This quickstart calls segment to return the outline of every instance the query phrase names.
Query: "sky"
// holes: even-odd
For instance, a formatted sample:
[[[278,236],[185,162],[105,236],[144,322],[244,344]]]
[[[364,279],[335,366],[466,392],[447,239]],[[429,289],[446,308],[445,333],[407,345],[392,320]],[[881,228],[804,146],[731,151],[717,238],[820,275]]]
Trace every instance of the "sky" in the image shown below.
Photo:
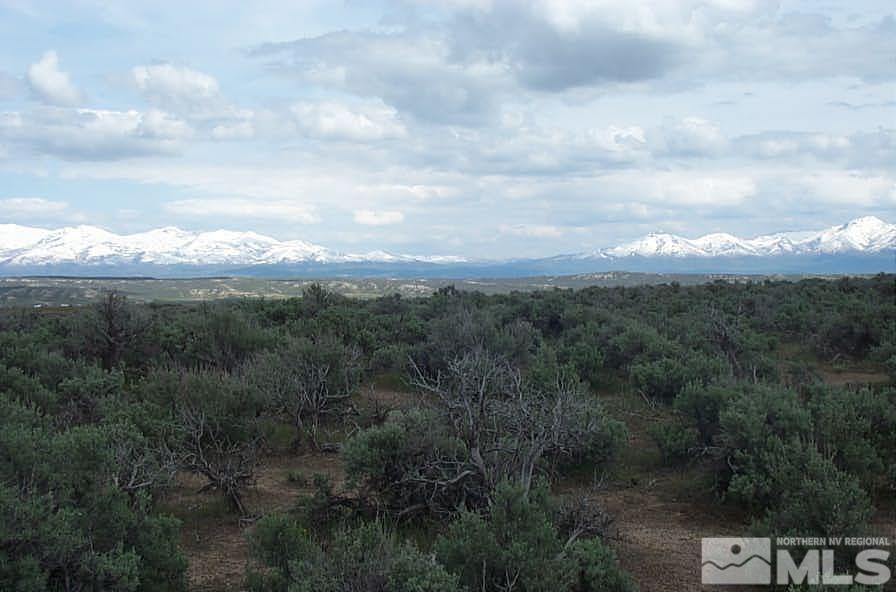
[[[896,223],[896,6],[891,1],[623,0],[238,1],[0,1],[0,222],[52,228],[86,223],[124,234],[170,225],[189,230],[250,230],[282,239],[301,239],[351,253],[376,249],[424,255],[449,254],[477,257],[519,257],[590,251],[661,230],[692,237],[716,231],[748,236],[777,231],[819,229],[871,214]]]

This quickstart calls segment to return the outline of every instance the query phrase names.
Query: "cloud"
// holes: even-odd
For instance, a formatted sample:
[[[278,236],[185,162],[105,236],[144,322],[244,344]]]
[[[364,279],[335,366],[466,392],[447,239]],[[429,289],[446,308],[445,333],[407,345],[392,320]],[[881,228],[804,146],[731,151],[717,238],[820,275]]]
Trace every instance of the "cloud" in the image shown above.
[[[494,125],[501,103],[546,95],[570,95],[632,89],[651,92],[699,88],[719,81],[801,81],[843,79],[887,81],[896,78],[891,58],[896,52],[896,25],[893,17],[836,20],[813,13],[796,14],[774,1],[684,0],[680,2],[632,2],[628,0],[571,1],[567,0],[440,1],[438,10],[427,10],[427,3],[407,1],[392,10],[392,19],[376,29],[342,30],[285,42],[262,44],[249,50],[249,55],[264,60],[272,71],[297,79],[301,84],[379,99],[420,121],[475,126]]]
[[[54,105],[72,106],[78,104],[83,98],[81,93],[72,83],[68,74],[60,70],[58,58],[55,51],[47,51],[40,60],[29,67],[26,76],[29,85],[34,95],[43,102]]]
[[[678,205],[710,205],[719,206],[739,204],[747,198],[756,194],[757,188],[755,181],[750,177],[738,174],[730,175],[697,175],[687,172],[660,173],[654,177],[652,189],[649,193],[650,197],[664,201],[668,200]]]
[[[67,202],[35,197],[9,197],[0,199],[0,221],[13,221],[31,225],[40,223],[51,224],[83,222],[85,218],[83,214],[72,210]]]
[[[600,8],[587,12],[574,27],[551,21],[550,11],[541,10],[559,3],[541,2],[520,3],[496,2],[478,6],[465,3],[439,22],[416,20],[408,26],[382,31],[341,31],[287,42],[263,44],[251,49],[248,55],[265,60],[273,71],[297,77],[305,84],[337,89],[365,97],[376,97],[422,121],[479,126],[495,119],[497,96],[512,94],[518,86],[537,91],[558,92],[581,87],[631,83],[661,78],[681,61],[680,41],[643,29],[618,29]]]
[[[858,171],[817,171],[800,177],[797,182],[810,197],[834,204],[890,207],[896,206],[896,178],[882,174],[871,174]]]
[[[0,114],[0,139],[34,153],[51,155],[70,160],[115,160],[138,156],[176,153],[183,141],[192,136],[192,131],[186,123],[159,111],[138,112],[89,109],[69,109],[54,107],[45,107],[27,112],[9,112]]]
[[[221,102],[218,83],[215,78],[207,74],[185,67],[180,67],[170,64],[138,65],[131,70],[131,77],[135,86],[145,98],[153,104],[169,111],[182,112],[194,112],[207,109]]]
[[[296,77],[304,84],[336,89],[364,97],[378,97],[388,104],[423,121],[458,124],[481,124],[495,113],[491,87],[500,82],[501,73],[485,64],[473,65],[451,60],[451,48],[443,33],[429,29],[398,32],[360,32],[342,31],[285,43],[266,44],[252,49],[248,55],[265,59],[273,71]]]
[[[313,224],[319,221],[312,206],[287,200],[222,199],[201,198],[173,201],[165,204],[164,208],[167,212],[180,216],[185,216],[197,218],[216,217],[232,218],[245,220],[249,219],[306,224]]]
[[[552,225],[532,224],[520,224],[512,225],[500,224],[499,229],[500,234],[537,238],[556,238],[564,236],[563,230],[557,226]]]
[[[663,206],[667,209],[679,209],[692,206],[710,206],[718,208],[728,208],[739,205],[759,192],[759,188],[754,177],[737,170],[650,170],[644,169],[619,171],[600,176],[593,181],[598,185],[604,203],[614,203],[637,202]]]
[[[353,212],[353,219],[357,224],[373,226],[393,225],[403,222],[404,218],[404,214],[399,211],[385,211],[357,210]]]
[[[346,140],[359,142],[401,138],[407,135],[406,128],[398,118],[395,110],[384,105],[368,104],[351,107],[335,101],[321,101],[316,103],[296,103],[291,108],[291,112],[301,132],[317,138]]]
[[[745,22],[737,29],[716,39],[712,47],[715,57],[704,62],[706,73],[717,79],[742,79],[746,76],[753,80],[783,80],[787,82],[841,78],[869,81],[896,80],[891,56],[896,54],[896,28],[892,15],[857,23],[839,24],[822,14],[787,12],[780,10],[770,18]]]
[[[124,67],[131,97],[103,88],[128,56],[116,55],[108,38],[109,58],[99,58],[81,90],[114,102],[86,109],[10,104],[0,116],[0,162],[9,175],[48,175],[72,186],[72,209],[87,203],[101,218],[107,195],[134,187],[133,197],[163,191],[172,202],[162,208],[125,202],[143,224],[189,216],[208,226],[222,222],[279,234],[301,227],[325,244],[333,240],[376,248],[401,239],[426,248],[516,256],[521,249],[549,254],[662,228],[692,233],[751,225],[766,233],[809,211],[813,222],[835,223],[851,209],[874,214],[892,210],[891,170],[896,149],[896,129],[886,129],[885,107],[892,88],[893,22],[878,15],[889,7],[855,11],[803,2],[798,5],[767,0],[681,0],[673,3],[618,0],[402,0],[396,3],[331,8],[290,29],[276,5],[261,13],[247,9],[248,18],[228,43],[211,44],[219,29],[191,30],[188,43],[145,13],[133,56],[160,54],[144,40],[169,35],[165,55],[186,56],[202,46],[201,62],[148,64],[143,58]],[[234,62],[226,49],[265,39],[288,41],[250,48],[248,64]],[[57,46],[66,66],[80,52]],[[232,18],[218,11],[214,18],[233,28]],[[24,71],[29,57],[13,56]],[[318,228],[298,225],[324,219]],[[41,156],[67,159],[58,164]]]
[[[613,18],[617,12],[627,12],[623,3],[609,2],[591,4],[550,1],[520,3],[504,1],[497,1],[487,6],[459,11],[451,25],[451,36],[455,56],[460,56],[465,61],[481,61],[504,66],[521,85],[532,89],[554,92],[575,88],[613,83],[629,83],[661,78],[682,60],[682,44],[662,30],[651,30],[636,23],[621,23]],[[652,8],[641,6],[640,10],[650,12]]]
[[[658,153],[675,157],[686,157],[720,155],[727,147],[727,139],[716,124],[699,117],[688,117],[674,123],[663,126],[659,131],[655,149]]]
[[[849,168],[890,167],[893,162],[893,155],[896,151],[896,130],[888,129],[879,129],[872,132],[839,133],[821,132],[766,131],[739,137],[734,140],[739,155],[746,158],[758,160],[787,160],[794,162],[813,160],[831,163],[838,163]]]
[[[255,127],[251,120],[245,119],[219,123],[212,128],[211,133],[211,137],[216,140],[226,141],[233,140],[244,140],[253,138],[256,133]]]
[[[0,211],[6,216],[12,217],[23,216],[40,216],[50,214],[57,214],[65,211],[68,207],[67,202],[56,201],[52,201],[41,198],[25,197],[15,197],[11,198],[0,199]]]

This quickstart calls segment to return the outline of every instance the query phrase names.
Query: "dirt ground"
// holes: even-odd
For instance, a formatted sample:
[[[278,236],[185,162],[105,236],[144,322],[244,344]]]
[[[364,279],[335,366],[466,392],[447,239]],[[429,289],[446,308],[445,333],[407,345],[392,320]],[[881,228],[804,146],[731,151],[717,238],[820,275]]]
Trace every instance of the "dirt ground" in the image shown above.
[[[821,368],[819,373],[823,381],[827,384],[838,386],[859,386],[869,384],[883,384],[888,382],[890,378],[887,374],[879,372],[865,371],[850,371]]]
[[[696,467],[673,469],[662,467],[657,449],[648,435],[650,425],[663,419],[665,411],[652,408],[636,396],[611,395],[603,397],[607,409],[629,427],[629,442],[615,471],[603,480],[598,498],[614,518],[610,543],[616,550],[622,565],[632,576],[642,592],[682,592],[706,589],[700,586],[700,538],[712,536],[743,536],[748,522],[746,516],[714,500],[711,483],[706,483],[706,474]],[[183,520],[182,544],[189,561],[188,576],[191,590],[197,592],[228,592],[241,590],[249,555],[246,534],[252,526],[252,521],[239,521],[215,491],[199,493],[203,481],[188,475],[181,478],[166,503],[167,509]],[[345,481],[339,454],[307,453],[303,454],[280,454],[265,458],[257,473],[257,481],[244,499],[251,512],[258,515],[293,508],[299,496],[310,495],[312,479],[315,473],[326,474],[337,488]],[[414,402],[413,396],[395,390],[375,388],[361,391],[362,403],[384,410],[404,407]],[[875,520],[875,532],[896,538],[896,506],[895,502],[882,504]],[[595,477],[578,475],[558,484],[558,493],[575,493],[578,489],[591,487]],[[841,373],[836,378],[876,382],[867,376]],[[832,378],[831,384],[843,384]]]
[[[241,590],[249,557],[249,549],[246,536],[253,525],[253,520],[239,520],[217,491],[199,492],[205,482],[191,475],[185,475],[180,478],[165,506],[183,521],[181,537],[182,548],[190,561],[187,574],[191,592],[230,592]],[[285,511],[294,507],[298,498],[312,494],[311,484],[314,474],[327,475],[337,488],[343,484],[344,472],[338,455],[316,453],[267,457],[258,469],[255,485],[249,489],[245,497],[245,503],[251,514],[262,515],[276,511]]]
[[[664,467],[658,451],[648,433],[653,424],[668,420],[668,410],[653,407],[636,395],[613,395],[601,397],[610,414],[625,422],[629,435],[628,445],[622,452],[616,467],[606,480],[599,498],[614,520],[609,541],[616,551],[622,566],[630,573],[642,592],[682,592],[702,589],[700,582],[701,558],[701,537],[742,536],[747,526],[746,516],[734,508],[720,504],[715,497],[714,488],[705,471],[697,466],[674,468]],[[724,589],[714,585],[713,590]]]

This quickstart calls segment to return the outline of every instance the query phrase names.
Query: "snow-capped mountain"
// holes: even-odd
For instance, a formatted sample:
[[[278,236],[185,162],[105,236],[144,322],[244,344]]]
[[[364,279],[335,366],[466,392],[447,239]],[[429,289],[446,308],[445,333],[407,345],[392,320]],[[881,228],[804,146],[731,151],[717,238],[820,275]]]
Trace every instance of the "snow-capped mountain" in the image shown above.
[[[815,232],[784,233],[760,236],[750,239],[742,239],[729,234],[719,233],[690,239],[674,235],[653,233],[635,241],[601,251],[599,255],[620,258],[636,256],[643,257],[728,257],[732,256],[767,257],[786,255],[865,253],[878,253],[896,248],[896,225],[887,223],[873,216],[856,219],[846,224]]]
[[[223,230],[199,233],[191,233],[171,226],[130,235],[119,235],[91,226],[68,227],[55,230],[48,230],[8,224],[0,226],[0,265],[13,266],[32,266],[70,264],[97,266],[142,264],[157,265],[265,265],[314,262],[321,263],[422,261],[459,262],[464,259],[455,257],[416,257],[377,251],[361,254],[342,254],[302,240],[282,241],[252,232],[238,232]]]
[[[896,226],[874,217],[862,217],[842,225],[815,232],[791,232],[743,238],[721,232],[692,239],[665,233],[654,233],[628,243],[594,252],[540,259],[473,261],[454,256],[412,256],[377,250],[365,253],[342,253],[301,240],[282,241],[258,233],[222,230],[199,233],[168,227],[122,236],[90,225],[51,230],[0,223],[0,274],[44,273],[85,274],[101,273],[179,276],[225,273],[274,276],[343,274],[354,275],[375,274],[456,277],[498,277],[591,272],[613,270],[664,272],[813,272],[860,273],[892,270],[896,264]]]

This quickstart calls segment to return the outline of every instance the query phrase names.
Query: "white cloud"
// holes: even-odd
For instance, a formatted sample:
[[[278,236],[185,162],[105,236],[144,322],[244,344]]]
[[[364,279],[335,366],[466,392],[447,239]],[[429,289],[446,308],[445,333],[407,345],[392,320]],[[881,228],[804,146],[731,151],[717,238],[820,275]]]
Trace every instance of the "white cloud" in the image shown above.
[[[350,106],[334,101],[322,101],[315,103],[298,103],[292,106],[291,111],[300,130],[304,133],[314,137],[362,142],[406,137],[406,130],[393,108],[380,104],[366,104]]]
[[[594,129],[586,131],[586,137],[594,142],[608,160],[614,162],[626,161],[634,159],[644,151],[647,146],[644,130],[638,126],[621,127],[617,126],[610,126],[605,129]]]
[[[8,197],[0,199],[0,222],[18,222],[26,225],[45,224],[76,223],[84,222],[86,218],[82,213],[72,210],[67,202],[35,197],[17,197]]]
[[[561,228],[553,225],[527,224],[505,225],[503,224],[499,226],[499,232],[502,234],[536,238],[557,238],[562,237],[564,233]]]
[[[663,201],[668,201],[678,205],[695,205],[728,206],[739,204],[747,198],[757,193],[756,182],[750,177],[738,174],[724,175],[713,174],[701,175],[683,171],[671,173],[661,173],[655,176],[652,182],[653,186],[650,196],[655,199]]]
[[[18,145],[30,152],[52,155],[72,160],[114,160],[143,155],[176,153],[184,141],[192,136],[192,130],[188,124],[163,112],[153,110],[146,112],[91,109],[69,109],[54,107],[45,107],[27,112],[9,112],[0,114],[0,140],[4,140],[11,145]]]
[[[220,101],[218,84],[215,78],[207,74],[184,67],[179,67],[169,64],[157,64],[155,65],[143,65],[132,68],[131,74],[134,85],[152,103],[173,111],[194,111],[207,108],[212,104]]]
[[[167,212],[177,215],[192,217],[221,217],[243,219],[265,220],[306,224],[313,224],[319,221],[312,206],[287,200],[222,199],[202,198],[173,201],[166,203],[164,207]]]
[[[396,224],[401,223],[404,219],[404,214],[399,211],[385,211],[355,210],[353,216],[355,222],[362,225],[379,226]]]
[[[819,171],[800,178],[798,182],[810,195],[828,203],[868,206],[878,205],[883,206],[890,206],[896,203],[896,178],[884,175],[870,174],[859,171]]]
[[[722,133],[718,125],[700,117],[688,117],[671,124],[667,124],[660,130],[656,148],[660,152],[673,156],[702,156],[717,155],[723,152],[727,146],[727,139]]]
[[[753,177],[734,170],[674,170],[670,171],[626,170],[599,177],[597,181],[604,203],[640,202],[654,204],[676,209],[691,206],[704,206],[727,207],[736,206],[758,193],[757,184]]]
[[[40,216],[50,214],[57,214],[66,211],[69,205],[65,202],[47,200],[42,198],[26,197],[13,197],[11,198],[0,199],[0,214],[7,216]]]
[[[55,51],[47,51],[40,60],[29,67],[26,77],[30,87],[35,96],[42,101],[50,104],[71,106],[79,103],[82,99],[82,95],[71,81],[69,75],[59,69],[58,57]]]
[[[213,139],[222,141],[235,140],[244,140],[253,138],[255,134],[255,127],[251,121],[240,121],[220,123],[212,128],[211,134]]]

